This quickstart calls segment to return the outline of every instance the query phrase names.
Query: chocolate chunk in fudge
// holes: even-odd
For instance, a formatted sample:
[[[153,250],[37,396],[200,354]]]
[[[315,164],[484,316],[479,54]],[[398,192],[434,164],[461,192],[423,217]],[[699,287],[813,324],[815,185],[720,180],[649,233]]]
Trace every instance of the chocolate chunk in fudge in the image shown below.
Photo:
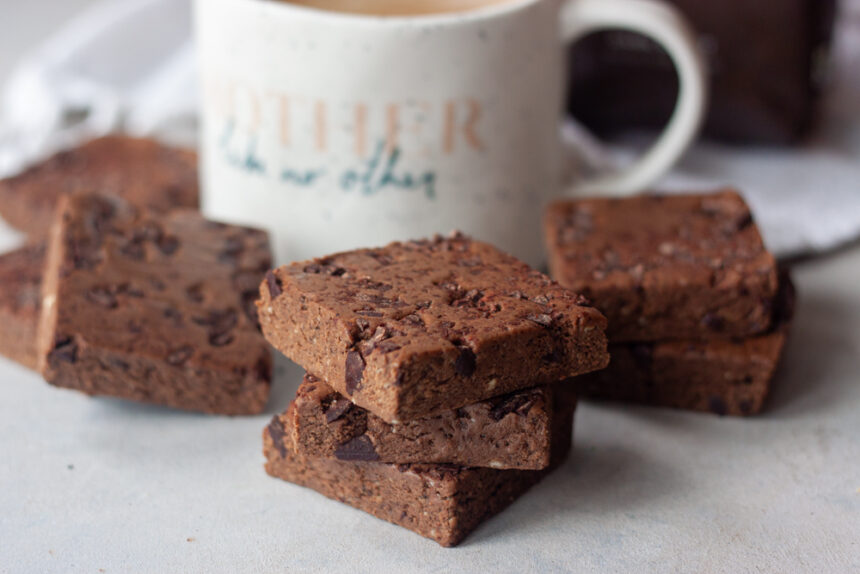
[[[267,235],[258,230],[213,222],[188,209],[159,214],[137,208],[122,199],[95,195],[75,195],[62,198],[49,245],[43,291],[43,310],[39,333],[40,368],[49,383],[95,395],[107,395],[201,412],[237,415],[261,412],[267,400],[271,377],[271,351],[260,333],[251,299],[272,262]]]
[[[773,300],[778,288],[776,261],[766,249],[747,205],[738,193],[728,190],[704,195],[646,195],[622,199],[589,199],[560,201],[549,207],[544,221],[551,275],[562,284],[588,297],[609,318],[608,337],[613,343],[688,338],[701,339],[746,337],[767,331],[770,325]]]
[[[197,154],[192,151],[167,147],[152,140],[118,136],[108,136],[90,141],[78,147],[61,152],[13,177],[0,181],[0,214],[10,225],[38,238],[47,236],[57,202],[61,196],[76,193],[96,193],[121,197],[136,205],[159,210],[166,210],[179,207],[196,208],[198,204]]]
[[[278,419],[285,430],[284,443],[288,450],[302,456],[395,463],[441,463],[503,469],[543,469],[549,465],[551,432],[555,401],[554,394],[571,386],[558,384],[526,389],[427,417],[392,425],[357,405],[313,375],[306,375],[294,401]]]
[[[41,302],[40,292],[45,255],[45,246],[41,243],[37,243],[0,255],[0,330],[0,354],[32,369],[37,369],[36,335]]]
[[[444,546],[455,546],[483,522],[503,510],[565,460],[571,445],[574,403],[568,402],[560,405],[553,423],[551,466],[543,470],[500,470],[489,468],[475,468],[444,464],[391,464],[361,461],[348,461],[299,455],[286,448],[283,439],[285,432],[279,417],[275,417],[263,434],[266,471],[272,476],[312,489],[329,498],[345,503],[382,519],[411,530]],[[320,517],[302,517],[303,520],[314,520]],[[339,527],[332,523],[333,536]]]
[[[388,422],[420,418],[525,388],[546,384],[604,367],[607,363],[605,317],[574,294],[523,263],[489,245],[456,234],[450,237],[392,244],[379,249],[363,249],[281,267],[262,282],[259,309],[264,335],[277,349],[360,406]]]
[[[793,286],[785,275],[775,309],[773,326],[770,332],[742,340],[686,341],[682,340],[648,343],[610,344],[612,361],[606,370],[576,378],[583,397],[628,402],[706,412],[721,415],[745,416],[757,414],[763,409],[786,342],[793,312]]]

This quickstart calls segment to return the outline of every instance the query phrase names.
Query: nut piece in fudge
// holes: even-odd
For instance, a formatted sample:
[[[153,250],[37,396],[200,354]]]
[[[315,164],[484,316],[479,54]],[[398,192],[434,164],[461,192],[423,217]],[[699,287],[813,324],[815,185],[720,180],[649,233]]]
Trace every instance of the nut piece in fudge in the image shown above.
[[[605,333],[606,319],[583,299],[523,263],[489,245],[456,234],[452,237],[393,244],[379,249],[363,249],[281,267],[268,274],[262,285],[258,306],[263,333],[276,348],[356,404],[388,422],[404,421],[431,415],[529,387],[546,384],[605,367],[608,362]]]
[[[611,342],[642,341],[688,338],[741,338],[765,332],[769,327],[778,284],[776,261],[767,251],[747,205],[738,193],[728,190],[704,195],[646,195],[622,199],[588,199],[559,201],[549,206],[545,218],[545,229],[551,274],[563,285],[591,299],[609,320],[608,335]]]
[[[267,235],[262,231],[208,221],[195,211],[182,210],[160,215],[133,207],[122,199],[91,195],[75,195],[62,198],[49,244],[43,290],[43,309],[39,330],[39,367],[48,383],[94,395],[105,395],[203,412],[233,415],[259,413],[267,400],[271,377],[271,353],[258,328],[254,303],[258,283],[272,263]]]

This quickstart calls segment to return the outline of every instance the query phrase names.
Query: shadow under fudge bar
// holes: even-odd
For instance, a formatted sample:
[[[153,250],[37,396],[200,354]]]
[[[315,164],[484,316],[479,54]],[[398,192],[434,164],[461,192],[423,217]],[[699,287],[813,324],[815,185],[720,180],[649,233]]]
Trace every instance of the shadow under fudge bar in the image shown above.
[[[190,150],[171,148],[148,139],[140,139],[123,136],[108,136],[90,141],[76,148],[61,152],[13,177],[0,181],[0,215],[11,225],[33,236],[46,237],[53,219],[54,209],[61,196],[76,193],[99,193],[121,197],[136,205],[164,211],[178,207],[197,208],[198,202],[197,154]]]
[[[379,249],[363,249],[281,267],[268,274],[260,289],[259,313],[264,335],[277,349],[360,406],[389,422],[403,421],[426,416],[525,388],[549,383],[606,366],[605,318],[578,296],[523,263],[489,245],[458,235],[453,237],[393,244]]]
[[[286,448],[280,419],[276,417],[263,433],[264,453],[267,460],[265,468],[270,475],[314,490],[327,497],[349,505],[382,519],[413,531],[444,546],[455,546],[483,522],[503,510],[565,460],[571,447],[575,401],[570,393],[565,394],[553,425],[551,466],[543,470],[501,470],[438,464],[388,464],[376,462],[351,462],[298,455]]]
[[[738,338],[765,332],[769,327],[778,285],[776,261],[766,250],[748,207],[737,192],[727,190],[704,195],[647,195],[622,199],[589,199],[560,201],[549,206],[544,220],[551,275],[563,285],[591,299],[609,320],[608,337],[612,343],[674,339]]]
[[[0,354],[32,369],[37,369],[36,337],[41,298],[40,292],[45,255],[45,244],[31,244],[0,256]]]
[[[371,461],[395,463],[444,463],[466,466],[505,469],[513,468],[539,470],[549,466],[552,421],[555,414],[554,389],[563,385],[549,385],[516,392],[438,414],[393,425],[357,406],[312,375],[306,375],[295,399],[284,414],[278,417],[285,431],[284,438],[287,450],[301,455],[351,461]]]
[[[784,275],[774,314],[774,326],[769,333],[743,340],[677,341],[609,345],[612,359],[608,369],[577,378],[577,384],[583,397],[636,403],[714,413],[720,415],[746,416],[760,413],[769,393],[772,381],[788,336],[794,309],[794,289],[789,278]]]
[[[272,261],[266,232],[208,221],[195,211],[186,210],[160,215],[141,210],[118,198],[77,194],[62,198],[49,245],[43,291],[43,310],[39,332],[40,368],[46,380],[53,385],[79,390],[91,395],[105,395],[217,414],[253,414],[262,411],[268,396],[272,369],[270,349],[259,331],[254,308],[257,285]]]

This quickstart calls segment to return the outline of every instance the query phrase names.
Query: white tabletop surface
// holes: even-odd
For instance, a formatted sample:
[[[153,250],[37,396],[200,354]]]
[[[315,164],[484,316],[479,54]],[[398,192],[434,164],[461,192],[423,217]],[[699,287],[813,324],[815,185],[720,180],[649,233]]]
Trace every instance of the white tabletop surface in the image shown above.
[[[502,514],[485,524],[457,549],[448,549],[313,493],[268,477],[262,470],[261,432],[272,414],[284,407],[296,385],[299,371],[284,364],[267,415],[247,418],[206,417],[106,399],[92,399],[48,386],[36,375],[0,358],[0,573],[69,572],[512,572],[860,572],[860,247],[796,265],[800,302],[794,332],[766,414],[748,421],[648,408],[583,405],[577,414],[575,451],[570,461]],[[89,0],[0,0],[0,81],[16,56]],[[14,244],[15,236],[0,227],[0,249]]]

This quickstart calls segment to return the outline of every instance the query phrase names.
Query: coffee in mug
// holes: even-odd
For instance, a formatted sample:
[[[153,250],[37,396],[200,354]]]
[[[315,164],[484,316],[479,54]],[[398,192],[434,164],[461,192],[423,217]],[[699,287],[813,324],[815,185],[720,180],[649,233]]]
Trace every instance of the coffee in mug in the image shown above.
[[[320,10],[379,16],[410,16],[461,12],[465,12],[498,4],[503,4],[514,0],[279,0],[283,2]]]

